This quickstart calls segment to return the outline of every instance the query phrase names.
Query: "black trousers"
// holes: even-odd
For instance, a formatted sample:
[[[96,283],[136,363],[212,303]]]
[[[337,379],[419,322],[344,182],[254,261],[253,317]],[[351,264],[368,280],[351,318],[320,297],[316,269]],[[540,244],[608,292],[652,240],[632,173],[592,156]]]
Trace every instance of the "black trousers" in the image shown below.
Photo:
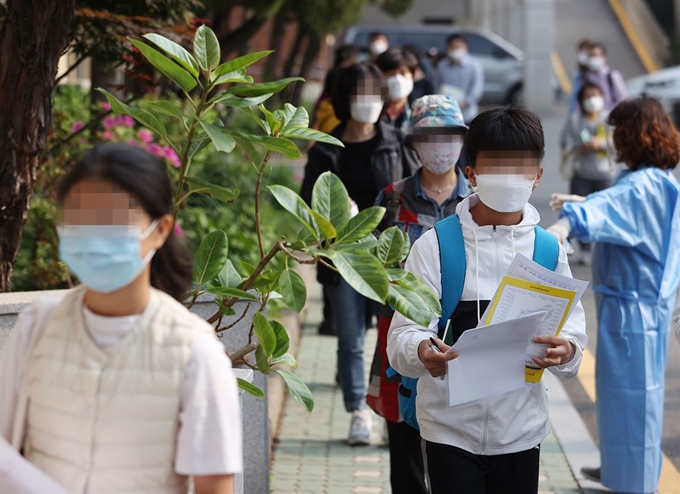
[[[423,461],[420,432],[404,422],[395,422],[387,421],[387,427],[389,440],[390,462],[390,478],[392,490],[392,494],[428,494],[425,482],[425,473]]]
[[[430,487],[430,494],[534,494],[538,493],[539,475],[540,447],[512,454],[489,456],[476,455],[452,446],[423,441],[426,466],[426,474]]]

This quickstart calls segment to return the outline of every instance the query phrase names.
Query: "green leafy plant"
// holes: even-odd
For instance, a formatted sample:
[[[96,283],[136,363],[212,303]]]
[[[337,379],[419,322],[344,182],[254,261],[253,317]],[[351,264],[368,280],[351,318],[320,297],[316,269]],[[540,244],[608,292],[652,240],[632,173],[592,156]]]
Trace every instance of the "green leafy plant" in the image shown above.
[[[191,111],[184,112],[162,100],[138,108],[126,105],[101,88],[114,112],[129,115],[159,136],[180,158],[173,212],[176,220],[187,200],[198,193],[229,204],[238,197],[240,191],[204,180],[192,172],[193,159],[209,144],[222,153],[231,153],[238,144],[256,171],[254,219],[258,256],[255,264],[229,259],[229,239],[223,230],[212,231],[203,238],[195,253],[194,289],[187,296],[187,306],[191,307],[202,293],[215,295],[216,312],[208,319],[218,333],[231,329],[235,323],[223,324],[224,316],[236,316],[237,321],[244,319],[247,310],[238,316],[233,306],[239,301],[257,305],[258,309],[250,325],[250,342],[230,357],[235,360],[255,352],[255,362],[245,364],[265,374],[278,373],[286,383],[288,391],[311,412],[315,403],[307,386],[285,367],[297,367],[297,361],[288,352],[290,342],[285,328],[279,323],[266,317],[263,312],[269,301],[280,297],[287,306],[298,312],[305,306],[307,292],[305,283],[293,268],[297,264],[324,264],[336,271],[358,292],[381,303],[388,303],[414,321],[427,326],[433,314],[441,314],[440,302],[422,281],[398,268],[406,257],[410,248],[408,236],[395,227],[387,229],[378,239],[373,235],[386,210],[372,206],[351,218],[349,196],[339,178],[331,173],[324,173],[314,185],[311,208],[290,188],[280,185],[268,186],[269,193],[297,221],[299,233],[295,239],[281,237],[266,246],[262,232],[263,179],[272,153],[279,152],[291,160],[302,156],[294,140],[310,140],[342,146],[341,142],[326,134],[310,129],[307,110],[288,104],[271,112],[263,103],[300,77],[255,84],[245,68],[272,52],[266,51],[249,54],[221,64],[221,55],[217,38],[209,28],[201,25],[196,32],[192,53],[172,41],[157,34],[145,34],[146,41],[130,40],[153,66],[182,89]],[[256,124],[261,133],[254,134],[227,127],[210,112],[219,106],[238,108]],[[170,134],[163,122],[168,118],[178,121],[186,134],[182,139]],[[245,391],[261,397],[263,392],[251,384],[238,381]],[[258,147],[264,148],[264,157],[257,164]],[[220,90],[224,84],[231,84],[226,90]],[[273,262],[276,257],[284,262]]]

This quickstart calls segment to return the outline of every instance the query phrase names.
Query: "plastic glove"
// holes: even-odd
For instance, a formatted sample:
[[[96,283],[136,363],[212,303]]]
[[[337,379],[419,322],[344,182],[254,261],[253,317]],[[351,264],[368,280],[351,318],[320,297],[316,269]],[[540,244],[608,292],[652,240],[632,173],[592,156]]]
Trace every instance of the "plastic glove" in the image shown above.
[[[586,198],[581,196],[570,194],[553,193],[550,200],[549,205],[553,211],[557,211],[561,210],[565,202],[584,202]]]
[[[568,219],[562,218],[552,225],[546,230],[556,236],[559,242],[564,244],[566,242],[570,232],[570,227]]]
[[[358,215],[359,213],[358,205],[357,204],[354,200],[350,198],[350,217],[352,218]]]

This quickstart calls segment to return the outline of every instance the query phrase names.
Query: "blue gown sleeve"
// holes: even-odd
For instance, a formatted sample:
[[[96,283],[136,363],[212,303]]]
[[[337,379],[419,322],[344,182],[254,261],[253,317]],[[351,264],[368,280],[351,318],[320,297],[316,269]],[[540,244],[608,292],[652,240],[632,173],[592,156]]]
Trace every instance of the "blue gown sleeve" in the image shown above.
[[[569,219],[572,236],[586,242],[597,242],[635,248],[654,259],[663,259],[673,225],[678,198],[678,187],[662,176],[662,172],[649,169],[629,174],[611,188],[589,195],[584,203],[565,203],[560,216]]]

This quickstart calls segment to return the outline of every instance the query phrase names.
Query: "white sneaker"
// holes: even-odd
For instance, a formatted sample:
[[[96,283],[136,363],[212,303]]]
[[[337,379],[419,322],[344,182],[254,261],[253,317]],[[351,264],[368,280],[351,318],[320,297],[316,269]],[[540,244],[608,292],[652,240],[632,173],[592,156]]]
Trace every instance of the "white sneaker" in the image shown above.
[[[352,417],[349,435],[347,442],[352,446],[361,445],[370,445],[370,438],[372,427],[372,418],[370,410],[367,408],[365,409],[359,410],[352,412]]]

